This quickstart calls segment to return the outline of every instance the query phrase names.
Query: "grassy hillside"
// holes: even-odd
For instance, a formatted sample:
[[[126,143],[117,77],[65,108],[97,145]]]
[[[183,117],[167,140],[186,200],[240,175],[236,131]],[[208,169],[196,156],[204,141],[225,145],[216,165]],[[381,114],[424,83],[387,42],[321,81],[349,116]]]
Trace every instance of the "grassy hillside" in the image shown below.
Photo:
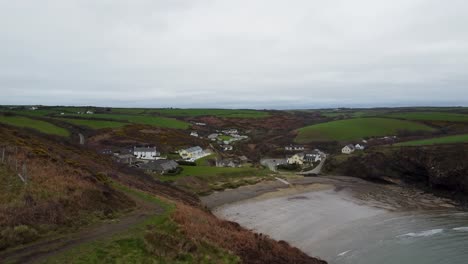
[[[388,117],[406,119],[410,120],[429,121],[437,121],[460,122],[468,122],[468,114],[462,114],[446,112],[402,112],[400,113],[394,113],[386,115]]]
[[[61,118],[58,120],[62,120],[68,123],[69,123],[80,126],[84,126],[93,129],[116,128],[121,127],[127,125],[128,125],[128,123],[112,121],[96,120],[77,119],[67,118]]]
[[[433,138],[403,142],[394,145],[397,146],[417,146],[428,145],[445,144],[466,143],[468,143],[468,134],[463,134],[465,135],[456,135],[448,136]]]
[[[354,118],[356,119],[351,119],[335,121],[308,126],[298,130],[298,134],[294,141],[301,143],[306,143],[320,141],[343,141],[359,139],[366,137],[395,135],[400,131],[433,131],[431,127],[416,122],[384,118]]]
[[[47,134],[55,135],[67,137],[71,134],[69,131],[63,128],[57,126],[48,122],[42,121],[20,116],[6,116],[0,115],[0,123],[6,124],[18,127],[35,129],[40,132]]]
[[[224,109],[158,109],[156,110],[149,110],[152,112],[159,113],[163,115],[172,116],[213,116],[231,118],[261,118],[269,116],[268,112],[253,110]]]
[[[95,114],[91,115],[72,115],[83,118],[84,117],[90,120],[94,120],[98,121],[102,121],[94,119],[96,118],[106,119],[118,121],[123,121],[131,123],[148,125],[160,127],[179,129],[187,129],[190,125],[189,123],[175,119],[171,118],[150,116],[144,115],[132,115],[110,114]]]

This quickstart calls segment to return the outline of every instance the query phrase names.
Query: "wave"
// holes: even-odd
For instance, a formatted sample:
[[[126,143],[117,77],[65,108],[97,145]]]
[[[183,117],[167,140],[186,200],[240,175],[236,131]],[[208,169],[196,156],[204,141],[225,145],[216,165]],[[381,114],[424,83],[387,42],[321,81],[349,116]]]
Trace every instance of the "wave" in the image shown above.
[[[398,237],[426,237],[431,236],[440,233],[444,232],[443,231],[443,229],[430,229],[432,230],[428,230],[415,233],[413,232],[397,236]]]
[[[468,231],[468,227],[455,227],[457,228],[453,228],[453,230],[458,231]]]
[[[342,252],[337,255],[338,256],[343,256],[350,252],[352,250],[348,250],[343,252]]]

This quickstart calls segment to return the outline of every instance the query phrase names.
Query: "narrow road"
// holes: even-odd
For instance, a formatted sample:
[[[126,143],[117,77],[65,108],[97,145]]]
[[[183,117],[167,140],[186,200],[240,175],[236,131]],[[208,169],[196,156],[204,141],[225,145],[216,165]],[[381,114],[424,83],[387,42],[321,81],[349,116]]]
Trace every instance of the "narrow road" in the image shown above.
[[[83,134],[79,133],[78,136],[79,134],[80,141],[80,145],[84,145],[85,143],[85,138]]]
[[[135,195],[127,194],[129,196],[137,203],[137,208],[131,213],[123,217],[112,223],[106,223],[93,227],[84,229],[79,232],[56,239],[38,242],[24,247],[0,253],[0,263],[37,263],[44,260],[49,257],[55,255],[82,244],[87,243],[106,238],[111,237],[143,222],[150,217],[164,213],[164,209],[158,205],[144,200]]]

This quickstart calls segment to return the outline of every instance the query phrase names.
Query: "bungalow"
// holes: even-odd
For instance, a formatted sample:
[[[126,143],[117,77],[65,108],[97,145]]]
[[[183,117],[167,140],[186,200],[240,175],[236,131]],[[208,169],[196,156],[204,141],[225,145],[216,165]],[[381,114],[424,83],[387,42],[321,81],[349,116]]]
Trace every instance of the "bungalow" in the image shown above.
[[[134,147],[133,152],[133,154],[136,158],[146,160],[156,160],[160,155],[160,154],[156,149],[156,147]]]
[[[30,110],[34,110],[33,111],[38,109],[38,107],[34,106],[30,107]]]
[[[89,110],[85,112],[87,113],[85,114],[94,114],[94,112]]]
[[[285,150],[288,151],[303,151],[305,149],[304,146],[292,145],[288,145],[290,146],[285,146]]]
[[[127,164],[131,164],[135,162],[136,160],[135,156],[134,156],[131,154],[125,154],[123,155],[119,155],[115,156],[115,158],[118,163]]]
[[[150,161],[150,162],[143,164],[140,165],[140,168],[144,170],[149,173],[159,173],[163,174],[173,170],[177,169],[178,165],[178,163],[172,160],[163,159],[159,159],[159,160]]]
[[[345,154],[350,154],[354,152],[355,150],[355,149],[354,145],[350,144],[342,148],[342,153]]]
[[[198,146],[194,146],[196,147],[193,147],[185,149],[179,151],[179,155],[184,159],[196,159],[204,155],[204,152],[202,148]]]

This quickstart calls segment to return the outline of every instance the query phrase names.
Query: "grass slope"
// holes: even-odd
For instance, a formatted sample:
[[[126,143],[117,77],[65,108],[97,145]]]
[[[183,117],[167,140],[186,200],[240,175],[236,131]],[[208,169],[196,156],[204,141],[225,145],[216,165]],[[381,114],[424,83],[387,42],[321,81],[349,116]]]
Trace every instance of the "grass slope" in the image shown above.
[[[189,123],[181,121],[176,119],[163,117],[158,117],[143,115],[132,115],[110,114],[95,114],[91,115],[72,115],[74,116],[85,117],[91,120],[96,120],[95,118],[107,119],[112,120],[119,121],[123,121],[137,124],[141,124],[154,126],[161,127],[179,129],[187,129],[190,125]],[[100,119],[96,121],[101,121]]]
[[[159,113],[163,115],[172,116],[213,116],[231,118],[261,118],[270,116],[268,112],[253,110],[228,109],[159,109],[157,110],[151,110],[151,112]]]
[[[0,115],[0,123],[2,123],[18,127],[25,128],[29,128],[34,129],[43,133],[48,134],[61,136],[68,137],[71,133],[67,130],[50,123],[43,121],[20,116],[4,116]]]
[[[466,143],[468,143],[468,134],[463,134],[465,135],[457,135],[440,137],[427,139],[409,141],[396,144],[394,145],[397,146],[419,146],[426,145],[445,144]]]
[[[404,112],[400,113],[394,113],[386,115],[386,116],[394,118],[398,118],[411,120],[426,121],[439,121],[462,122],[468,122],[468,114],[463,114],[443,112]]]
[[[76,119],[68,118],[59,119],[62,120],[68,123],[74,124],[75,125],[88,127],[92,129],[96,129],[113,128],[118,128],[129,124],[127,123],[113,121],[95,120]]]
[[[318,141],[340,141],[353,140],[368,137],[377,136],[394,135],[403,130],[410,131],[432,131],[432,128],[423,124],[410,121],[400,120],[385,118],[354,118],[356,119],[351,119],[335,121],[308,126],[298,130],[298,134],[295,140],[298,143],[306,143]]]

